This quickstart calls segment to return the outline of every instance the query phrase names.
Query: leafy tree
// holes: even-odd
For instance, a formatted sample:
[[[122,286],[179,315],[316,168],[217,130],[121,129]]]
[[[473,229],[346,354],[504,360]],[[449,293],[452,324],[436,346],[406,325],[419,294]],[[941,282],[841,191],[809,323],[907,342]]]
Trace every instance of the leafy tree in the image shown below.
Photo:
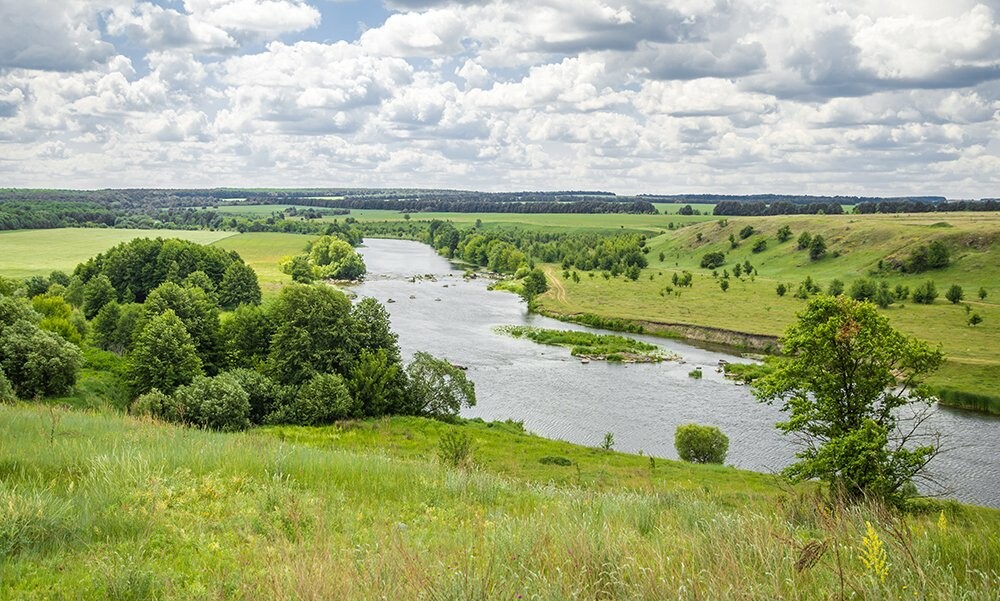
[[[968,325],[975,326],[982,323],[983,319],[979,313],[973,312],[968,319]]]
[[[809,253],[810,259],[814,261],[819,260],[826,256],[827,252],[827,246],[823,237],[824,236],[818,235],[813,236],[809,246]]]
[[[902,284],[897,284],[894,291],[894,296],[897,301],[904,301],[909,298],[910,292],[909,287]]]
[[[9,403],[16,400],[16,395],[12,385],[1,367],[0,368],[0,403]]]
[[[809,248],[812,242],[812,235],[808,232],[803,232],[799,237],[797,241],[797,246],[798,250],[803,250]]]
[[[256,272],[249,266],[241,262],[235,261],[225,270],[219,289],[219,301],[222,306],[228,308],[234,308],[242,304],[256,305],[260,304],[262,296]]]
[[[81,354],[79,348],[53,333],[40,329],[33,321],[21,319],[0,329],[0,367],[17,395],[22,398],[59,395],[69,392],[74,387],[81,362]]]
[[[314,280],[313,270],[307,255],[297,255],[295,256],[287,257],[279,263],[279,268],[282,272],[291,276],[294,282],[309,284]]]
[[[720,283],[720,288],[723,292],[727,292],[730,286],[730,283],[728,279],[724,278],[720,280],[719,285]]]
[[[830,484],[832,492],[848,500],[872,496],[891,502],[901,502],[905,488],[938,452],[938,442],[913,447],[922,434],[901,424],[898,409],[909,405],[930,407],[931,398],[920,379],[942,364],[942,352],[896,331],[873,305],[842,297],[822,296],[812,300],[782,338],[782,348],[788,359],[752,383],[754,394],[764,403],[780,402],[789,419],[776,425],[782,432],[797,434],[807,445],[795,455],[799,460],[783,471],[793,481],[818,478]]]
[[[267,310],[259,305],[240,305],[221,325],[221,337],[223,341],[226,364],[233,367],[256,369],[264,363],[269,355],[270,343],[276,327]]]
[[[300,385],[318,373],[347,374],[353,359],[351,340],[351,304],[343,293],[328,286],[292,285],[283,289],[270,308],[270,318],[276,329],[270,343],[267,369],[274,379],[284,384]]]
[[[522,295],[524,299],[529,301],[548,290],[548,284],[544,273],[538,268],[533,268],[524,279],[522,290]]]
[[[33,276],[26,279],[25,284],[27,295],[30,298],[40,295],[45,294],[48,290],[50,286],[50,282],[46,279],[40,276]]]
[[[58,284],[65,287],[69,286],[71,282],[70,276],[65,273],[61,271],[55,270],[50,273],[48,280],[51,284]]]
[[[371,417],[405,412],[406,379],[402,367],[398,361],[393,361],[385,349],[381,348],[375,351],[364,350],[356,360],[346,384],[351,397],[359,404],[362,415]]]
[[[985,287],[981,287],[978,291],[978,296],[980,300],[985,300],[987,297],[987,291]]]
[[[213,302],[218,302],[217,286],[205,272],[200,270],[189,273],[183,280],[182,285],[189,288],[194,287],[199,288],[204,291]]]
[[[860,278],[853,282],[850,288],[849,295],[852,299],[860,301],[873,300],[878,292],[878,286],[877,282],[869,278]]]
[[[747,239],[755,233],[754,226],[748,225],[740,230],[739,235],[740,239]]]
[[[393,364],[401,364],[401,358],[398,342],[398,336],[392,331],[388,312],[382,304],[373,298],[368,297],[361,300],[354,305],[350,315],[352,331],[351,338],[358,354],[367,350],[373,352],[384,351],[389,362]]]
[[[439,418],[448,418],[457,416],[461,408],[474,406],[476,401],[474,383],[467,379],[465,373],[448,362],[423,352],[418,352],[406,369],[410,387],[409,394],[415,412]]]
[[[678,426],[675,432],[675,447],[681,459],[688,462],[722,464],[725,460],[729,445],[729,438],[716,427],[712,426],[703,426],[694,423]]]
[[[184,421],[185,409],[181,401],[154,388],[148,392],[137,397],[129,407],[129,413],[133,415],[148,416],[167,421],[180,423]]]
[[[782,225],[778,230],[776,234],[777,240],[781,243],[788,241],[793,235],[789,225]]]
[[[268,416],[285,404],[286,397],[289,391],[261,373],[250,369],[235,369],[218,374],[234,380],[248,395],[249,410],[248,418],[252,424],[263,424]]]
[[[704,254],[700,262],[700,267],[707,269],[716,269],[725,263],[725,254],[721,252],[712,252]]]
[[[783,283],[779,283],[776,288],[776,292],[779,297],[783,297],[787,292],[787,286]]]
[[[171,308],[152,318],[137,337],[133,349],[129,355],[126,368],[126,377],[135,394],[142,394],[155,388],[167,393],[172,393],[177,387],[191,382],[194,378],[202,373],[202,364],[193,341],[184,324]]]
[[[351,396],[342,377],[336,374],[317,374],[302,386],[294,400],[274,414],[268,420],[274,423],[286,423],[310,426],[330,424],[336,421],[360,416],[360,407]]]
[[[167,281],[149,293],[144,305],[149,316],[161,314],[167,310],[172,310],[183,322],[194,343],[206,372],[210,374],[217,373],[223,364],[221,331],[218,307],[202,288],[185,288],[175,283]]]
[[[960,285],[954,284],[949,287],[945,295],[945,297],[953,304],[957,304],[964,299],[964,290]]]
[[[758,238],[751,249],[753,253],[759,253],[765,251],[767,248],[767,238]]]
[[[732,249],[736,249],[739,245],[738,241],[736,239],[735,235],[731,233],[728,239],[730,244],[730,248]]]
[[[183,417],[185,422],[201,427],[221,431],[240,431],[250,427],[250,412],[249,395],[240,385],[236,377],[230,374],[220,374],[214,377],[198,376],[189,384],[179,387],[173,395],[176,403],[183,407]]]
[[[843,294],[845,287],[844,282],[836,278],[831,281],[828,287],[827,292],[830,296],[838,296]]]
[[[694,214],[693,208],[689,203],[680,208],[677,212],[678,215],[687,215],[689,216]]]
[[[915,303],[922,304],[931,304],[934,302],[938,295],[934,282],[929,280],[919,285],[913,290],[912,299]]]
[[[83,292],[83,310],[87,319],[93,319],[104,305],[112,301],[117,300],[117,294],[113,285],[108,277],[104,275],[100,275],[90,280],[84,287]]]

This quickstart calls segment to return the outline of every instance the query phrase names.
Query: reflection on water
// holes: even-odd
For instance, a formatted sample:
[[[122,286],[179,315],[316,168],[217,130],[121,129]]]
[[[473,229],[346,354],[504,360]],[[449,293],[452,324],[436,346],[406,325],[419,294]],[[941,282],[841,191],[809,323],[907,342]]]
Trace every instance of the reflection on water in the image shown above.
[[[543,346],[493,333],[493,326],[511,324],[566,329],[589,329],[526,313],[525,305],[514,294],[487,291],[487,280],[463,280],[462,273],[426,245],[408,241],[368,239],[360,250],[370,271],[367,281],[353,288],[359,297],[371,296],[386,304],[405,356],[423,350],[463,365],[476,385],[478,405],[462,415],[490,420],[522,420],[529,431],[548,437],[596,447],[606,432],[614,432],[617,450],[676,458],[672,436],[677,425],[693,422],[718,426],[731,438],[727,462],[739,467],[766,472],[778,471],[793,458],[793,444],[773,427],[783,416],[775,408],[756,403],[748,389],[726,381],[716,370],[719,360],[740,361],[738,357],[649,336],[634,336],[680,354],[684,363],[617,365],[598,362],[582,364],[564,348]],[[930,425],[945,434],[949,451],[935,460],[935,475],[945,479],[959,500],[1000,507],[1000,458],[996,453],[1000,432],[1000,419],[962,411],[936,410]],[[696,381],[686,374],[701,365],[704,378]],[[430,273],[435,279],[410,279]]]

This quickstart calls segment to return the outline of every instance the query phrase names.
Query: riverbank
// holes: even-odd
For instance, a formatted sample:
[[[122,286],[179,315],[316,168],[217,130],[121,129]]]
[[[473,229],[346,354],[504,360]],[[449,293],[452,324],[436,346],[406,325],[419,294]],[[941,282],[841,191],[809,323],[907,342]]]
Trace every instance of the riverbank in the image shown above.
[[[951,502],[924,504],[919,512],[893,518],[866,507],[828,513],[805,488],[783,489],[769,476],[719,466],[705,467],[548,441],[523,432],[514,424],[449,424],[414,418],[391,418],[320,428],[281,428],[226,435],[115,415],[51,410],[39,405],[0,406],[5,474],[0,491],[0,598],[290,599],[295,598],[579,598],[583,599],[728,598],[746,593],[769,598],[821,598],[835,596],[842,587],[887,599],[936,598],[992,599],[1000,570],[1000,512]],[[466,434],[473,443],[472,469],[447,468],[436,456],[447,433]],[[884,578],[870,572],[859,557],[868,523],[875,531],[892,567]]]

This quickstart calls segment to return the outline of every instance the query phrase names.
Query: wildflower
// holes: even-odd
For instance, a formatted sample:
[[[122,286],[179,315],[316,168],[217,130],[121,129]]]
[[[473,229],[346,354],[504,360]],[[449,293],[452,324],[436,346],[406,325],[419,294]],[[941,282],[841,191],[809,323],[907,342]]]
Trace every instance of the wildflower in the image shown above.
[[[866,521],[866,533],[862,540],[861,555],[859,556],[866,569],[873,575],[878,577],[883,583],[888,575],[888,570],[887,555],[882,541],[870,523]]]
[[[942,534],[946,532],[948,524],[946,517],[943,510],[942,510],[939,515],[937,522],[937,526],[939,530]]]

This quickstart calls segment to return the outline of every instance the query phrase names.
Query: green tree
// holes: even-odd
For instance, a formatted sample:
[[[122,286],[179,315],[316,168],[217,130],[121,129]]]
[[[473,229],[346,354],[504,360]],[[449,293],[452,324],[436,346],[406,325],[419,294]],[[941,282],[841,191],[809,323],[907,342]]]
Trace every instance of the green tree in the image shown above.
[[[814,261],[819,260],[826,256],[827,252],[827,246],[823,237],[824,236],[818,235],[813,236],[809,245],[809,253],[810,259]]]
[[[706,254],[701,258],[700,265],[701,267],[707,269],[716,269],[725,263],[725,254],[721,252],[711,252]]]
[[[198,376],[189,384],[181,386],[174,393],[174,399],[183,409],[183,417],[185,422],[204,428],[222,431],[240,431],[250,427],[250,412],[249,395],[240,385],[236,377],[230,374],[220,374],[214,377]]]
[[[126,378],[135,394],[142,394],[156,388],[166,393],[172,393],[178,386],[190,383],[194,378],[202,373],[202,364],[193,341],[184,324],[172,309],[167,309],[165,312],[152,318],[137,337],[133,349],[129,355],[126,368]]]
[[[812,235],[808,232],[803,232],[799,237],[797,241],[797,249],[802,250],[809,248],[812,242]]]
[[[729,445],[729,439],[715,426],[702,426],[694,423],[678,426],[675,432],[675,447],[681,459],[688,462],[722,464],[725,460]]]
[[[912,299],[915,303],[922,304],[933,304],[938,295],[936,287],[932,281],[929,280],[917,286],[912,293]]]
[[[945,295],[945,297],[953,304],[957,304],[963,300],[964,296],[964,290],[960,285],[954,284],[949,287]]]
[[[779,297],[783,297],[787,292],[787,286],[783,283],[779,283],[776,288],[776,292]]]
[[[109,278],[102,274],[90,280],[83,288],[83,310],[87,319],[93,319],[104,305],[112,301],[117,300],[117,294]]]
[[[530,301],[538,295],[543,293],[548,290],[548,284],[544,273],[538,268],[534,268],[525,276],[522,288],[522,295],[524,299]]]
[[[796,455],[798,460],[783,471],[794,482],[818,477],[829,484],[833,493],[852,502],[868,495],[894,503],[902,500],[905,488],[938,452],[939,443],[915,445],[923,434],[901,422],[898,409],[905,406],[929,407],[932,399],[920,380],[942,363],[942,352],[896,331],[873,305],[842,297],[821,296],[812,300],[782,338],[782,348],[788,359],[752,384],[755,397],[768,404],[778,402],[789,419],[776,425],[783,432],[797,434],[806,444]]]
[[[221,334],[225,351],[226,364],[232,367],[256,369],[265,362],[269,354],[271,339],[277,328],[266,309],[258,305],[239,305],[221,325]]]
[[[405,412],[406,379],[400,364],[391,359],[385,349],[379,349],[375,351],[364,350],[356,360],[346,383],[351,397],[359,404],[361,414],[370,417]]]
[[[269,373],[275,380],[285,384],[301,385],[317,373],[347,374],[353,360],[351,312],[350,302],[342,292],[326,285],[291,285],[283,289],[270,308],[270,318],[275,327],[269,350],[268,365]]]
[[[242,304],[255,305],[260,304],[262,296],[256,272],[250,266],[235,260],[225,271],[219,289],[219,301],[222,306],[228,308],[234,308]]]
[[[0,366],[19,398],[28,398],[67,394],[75,385],[81,362],[81,354],[79,348],[53,333],[41,329],[29,320],[19,320],[0,330]]]
[[[223,365],[223,347],[218,307],[202,288],[185,288],[168,280],[149,293],[143,304],[149,316],[161,314],[167,310],[172,310],[183,322],[194,343],[206,373],[216,374]]]
[[[16,395],[12,385],[1,367],[0,368],[0,403],[9,403],[16,400]]]
[[[978,291],[978,296],[980,300],[985,300],[987,297],[987,291],[985,287],[981,287]]]
[[[755,253],[759,253],[765,251],[767,248],[767,238],[758,238],[755,242],[751,250]]]
[[[414,355],[413,361],[405,368],[409,383],[410,400],[416,412],[439,418],[448,418],[457,416],[462,407],[471,407],[475,405],[476,399],[474,383],[466,378],[465,373],[448,362],[423,352],[419,352]]]
[[[831,281],[828,287],[827,293],[831,296],[838,296],[844,293],[845,285],[841,280],[835,278],[835,279]]]
[[[310,426],[330,424],[336,421],[360,416],[360,407],[351,396],[342,377],[336,374],[316,374],[302,386],[293,401],[274,414],[269,421],[276,423],[285,423]]]
[[[793,235],[789,225],[783,225],[777,230],[776,237],[781,244],[789,240]]]
[[[367,350],[373,352],[384,350],[390,363],[399,365],[401,358],[398,342],[398,336],[392,331],[388,312],[383,305],[374,298],[367,297],[354,304],[350,315],[352,331],[351,335],[352,341],[357,353]]]

